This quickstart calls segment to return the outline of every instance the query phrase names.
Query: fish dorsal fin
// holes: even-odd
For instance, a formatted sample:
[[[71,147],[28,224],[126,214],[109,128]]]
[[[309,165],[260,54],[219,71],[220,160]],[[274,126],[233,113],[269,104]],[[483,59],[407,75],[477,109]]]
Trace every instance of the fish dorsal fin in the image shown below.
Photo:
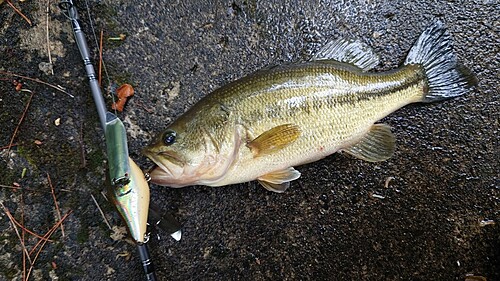
[[[281,193],[285,191],[289,186],[291,181],[299,178],[301,174],[296,170],[292,167],[282,170],[273,172],[262,176],[258,178],[259,183],[265,188],[270,191]]]
[[[376,124],[371,127],[369,132],[357,143],[352,146],[342,150],[358,158],[366,161],[373,162],[377,162],[386,160],[392,156],[394,152],[395,148],[395,138],[391,131],[389,126],[385,124]]]
[[[367,71],[376,67],[379,63],[379,56],[367,45],[359,41],[342,39],[338,39],[328,43],[320,49],[318,53],[315,54],[311,60],[317,61],[326,60],[333,60],[352,64],[358,67],[364,71]]]
[[[295,141],[300,135],[300,130],[298,126],[291,124],[283,124],[275,127],[267,131],[266,131],[250,142],[247,145],[251,150],[254,156],[255,157],[270,154],[284,148]]]

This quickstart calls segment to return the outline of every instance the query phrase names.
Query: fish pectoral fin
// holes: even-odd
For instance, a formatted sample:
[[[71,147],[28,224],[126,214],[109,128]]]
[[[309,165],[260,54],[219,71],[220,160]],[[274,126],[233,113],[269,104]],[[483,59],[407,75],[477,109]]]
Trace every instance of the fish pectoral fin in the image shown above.
[[[359,41],[342,39],[338,39],[328,43],[324,46],[315,54],[311,60],[317,61],[326,60],[332,60],[352,64],[358,67],[363,71],[367,71],[376,67],[379,63],[379,56],[367,45]]]
[[[299,137],[301,133],[299,127],[295,125],[291,124],[286,124],[277,126],[263,133],[253,140],[246,145],[252,152],[255,157],[270,154],[284,148],[295,141]]]
[[[376,124],[371,127],[369,132],[357,143],[350,147],[344,149],[342,150],[346,152],[357,158],[367,161],[372,162],[377,162],[386,160],[392,156],[394,152],[395,148],[395,138],[388,125],[384,124]]]
[[[298,179],[301,175],[299,171],[295,170],[292,166],[288,168],[283,170],[273,172],[262,176],[257,179],[262,186],[268,190],[279,193],[283,193],[289,186],[291,181]]]

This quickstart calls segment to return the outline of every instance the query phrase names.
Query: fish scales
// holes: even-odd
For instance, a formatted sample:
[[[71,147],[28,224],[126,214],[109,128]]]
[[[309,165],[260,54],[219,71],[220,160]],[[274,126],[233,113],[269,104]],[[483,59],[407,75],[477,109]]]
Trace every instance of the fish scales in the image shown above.
[[[422,98],[427,83],[422,71],[416,66],[409,66],[387,73],[364,73],[359,70],[343,70],[326,63],[310,63],[296,66],[292,69],[267,71],[252,77],[240,84],[222,88],[213,96],[238,117],[235,126],[242,125],[247,131],[243,136],[243,143],[250,141],[265,131],[282,124],[297,124],[301,129],[301,135],[299,139],[272,157],[264,159],[254,158],[249,150],[241,150],[238,163],[227,172],[228,182],[236,178],[251,180],[260,171],[241,171],[241,167],[251,167],[262,166],[266,169],[273,169],[277,170],[314,161],[332,153],[355,142],[366,133],[373,123],[401,107]],[[227,181],[221,181],[219,185],[225,185]]]

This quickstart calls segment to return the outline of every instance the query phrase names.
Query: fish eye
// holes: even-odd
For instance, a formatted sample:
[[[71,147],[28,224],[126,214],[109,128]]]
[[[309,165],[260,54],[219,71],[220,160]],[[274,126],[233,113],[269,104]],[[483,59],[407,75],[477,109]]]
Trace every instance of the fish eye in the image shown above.
[[[175,131],[169,130],[165,132],[163,139],[164,144],[168,146],[172,145],[175,141],[176,139],[176,135],[177,135]]]

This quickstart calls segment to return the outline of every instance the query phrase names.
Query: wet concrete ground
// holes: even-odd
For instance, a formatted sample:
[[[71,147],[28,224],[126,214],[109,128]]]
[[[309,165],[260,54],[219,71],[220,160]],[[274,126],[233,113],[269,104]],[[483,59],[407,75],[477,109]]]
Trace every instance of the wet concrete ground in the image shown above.
[[[89,1],[95,26],[105,31],[105,38],[124,33],[128,35],[124,42],[106,41],[104,55],[111,81],[134,84],[136,94],[120,116],[127,125],[131,155],[145,168],[152,164],[138,152],[153,136],[202,97],[218,87],[266,66],[307,60],[328,40],[339,37],[359,38],[374,48],[381,58],[378,71],[398,67],[422,30],[436,18],[443,20],[454,38],[456,52],[461,61],[476,74],[479,81],[478,89],[466,96],[440,103],[411,105],[396,112],[383,121],[392,126],[397,139],[397,153],[384,163],[368,163],[343,155],[333,155],[323,160],[297,168],[303,175],[285,194],[270,193],[254,182],[221,188],[191,187],[180,189],[151,186],[152,201],[165,212],[171,212],[183,225],[183,239],[178,243],[160,231],[161,241],[154,239],[149,244],[159,280],[219,280],[228,279],[263,280],[465,280],[467,275],[483,276],[489,280],[500,280],[500,205],[498,132],[499,2],[494,1],[332,1],[195,1]],[[105,173],[105,160],[103,140],[85,76],[68,22],[52,2],[50,16],[50,28],[54,75],[41,71],[38,64],[48,61],[45,42],[46,2],[15,2],[36,25],[30,27],[4,3],[0,5],[0,70],[38,78],[67,88],[76,98],[71,98],[51,88],[22,79],[25,88],[36,92],[15,140],[17,146],[9,152],[5,149],[0,150],[0,184],[10,186],[15,182],[34,191],[17,192],[6,188],[0,189],[0,200],[19,220],[24,209],[26,227],[43,234],[54,224],[56,217],[47,178],[50,174],[62,212],[73,211],[65,223],[65,238],[58,232],[52,237],[58,241],[47,245],[36,263],[33,280],[44,280],[57,277],[61,280],[141,280],[143,275],[134,246],[122,239],[114,239],[91,199],[92,193],[104,210],[111,225],[123,227],[121,220],[101,195]],[[0,73],[0,146],[8,145],[29,97],[28,92],[16,92],[10,77]],[[0,279],[21,281],[22,259],[19,241],[4,212],[0,212]],[[90,31],[85,5],[82,0],[78,5],[88,36]],[[32,246],[38,241],[31,237],[26,244]]]

